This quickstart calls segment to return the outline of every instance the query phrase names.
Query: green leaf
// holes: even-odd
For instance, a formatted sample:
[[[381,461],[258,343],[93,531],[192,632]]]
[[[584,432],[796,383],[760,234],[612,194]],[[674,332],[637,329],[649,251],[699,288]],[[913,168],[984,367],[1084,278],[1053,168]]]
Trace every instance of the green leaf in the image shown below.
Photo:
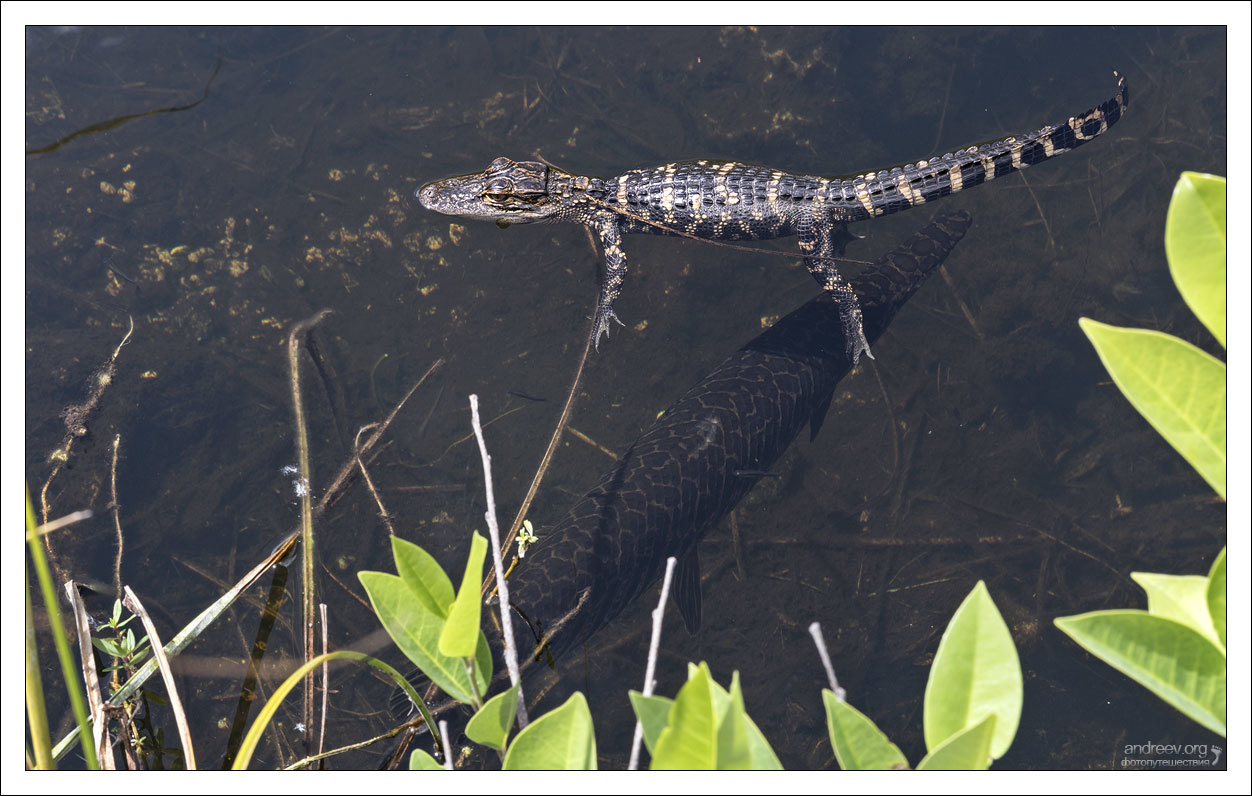
[[[535,720],[518,733],[509,747],[503,762],[503,770],[595,770],[597,766],[596,747],[591,715],[582,692],[576,692],[561,706]]]
[[[420,546],[393,535],[391,539],[393,552],[398,574],[413,592],[416,598],[428,611],[441,618],[447,618],[449,608],[454,599],[454,591],[450,580],[435,559]]]
[[[1226,657],[1218,647],[1191,628],[1171,620],[1134,610],[1110,610],[1054,619],[1054,624],[1086,650],[1143,685],[1186,715],[1212,731],[1226,736]]]
[[[1227,196],[1225,178],[1196,172],[1184,172],[1176,184],[1167,215],[1165,231],[1165,251],[1174,281],[1188,306],[1224,348],[1226,344],[1227,310],[1226,277],[1227,273],[1226,250],[1227,235],[1226,222]]]
[[[439,640],[439,651],[447,656],[468,657],[474,654],[481,631],[480,623],[482,599],[481,594],[483,565],[487,548],[486,539],[475,531],[472,540],[471,549],[460,589],[447,615],[447,621],[442,630]]]
[[[750,762],[752,770],[783,770],[782,764],[759,728],[751,718],[745,712],[744,717],[747,728],[747,742]]]
[[[739,684],[739,674],[736,670],[732,675],[731,691],[728,692],[710,676],[710,686],[714,699],[714,710],[719,715],[722,726],[731,719],[729,711],[733,709],[738,715],[735,721],[741,721],[744,729],[747,751],[747,768],[754,770],[783,770],[781,763],[756,724],[746,712]],[[733,757],[728,754],[724,755],[719,744],[719,767],[725,769]],[[721,762],[723,757],[728,761],[725,765]]]
[[[669,723],[658,738],[650,766],[651,770],[715,770],[717,765],[717,737],[718,717],[715,710],[713,693],[710,687],[711,677],[707,665],[702,663],[679,691],[670,710]]]
[[[115,640],[107,638],[97,637],[93,637],[91,640],[92,645],[106,654],[112,657],[121,658],[122,654]]]
[[[1187,342],[1158,331],[1115,327],[1081,317],[1079,324],[1092,343],[1113,380],[1133,406],[1197,471],[1224,500],[1226,496],[1226,365]]]
[[[1222,645],[1210,618],[1207,597],[1209,579],[1204,576],[1180,576],[1151,573],[1132,572],[1130,577],[1143,588],[1148,598],[1148,613],[1178,622],[1191,628],[1216,644]]]
[[[429,771],[444,770],[443,766],[428,753],[421,749],[412,751],[410,756],[409,767],[410,771],[424,770]]]
[[[649,745],[653,769],[695,769],[699,770],[730,769],[782,770],[781,763],[756,724],[745,711],[737,672],[732,675],[731,691],[727,691],[714,681],[706,663],[689,665],[689,679],[666,711],[668,724],[656,731],[657,715],[651,718],[652,729],[645,725],[645,741],[650,730],[659,733]],[[637,716],[642,716],[643,696],[632,696]],[[657,714],[662,710],[658,703],[645,708]]]
[[[510,689],[491,698],[484,705],[470,720],[465,727],[465,735],[476,743],[502,751],[506,748],[508,736],[516,715],[518,686],[514,685]]]
[[[993,737],[996,733],[996,714],[990,713],[978,722],[953,735],[931,751],[917,766],[917,771],[930,770],[985,770],[991,765]]]
[[[732,681],[728,696],[729,703],[725,711],[721,711],[720,723],[718,727],[717,770],[751,770],[752,764],[747,741],[747,718],[743,703],[738,672],[732,674]],[[720,690],[720,686],[712,684]]]
[[[382,624],[399,648],[417,667],[450,696],[461,702],[473,703],[473,693],[462,659],[441,654],[438,643],[444,620],[427,609],[400,577],[386,573],[362,571],[358,575]],[[480,631],[475,670],[479,693],[485,693],[490,680],[492,663],[485,636]]]
[[[822,695],[826,710],[827,721],[832,747],[842,770],[900,770],[909,768],[907,760],[901,752],[871,720],[854,707],[838,699],[830,689],[823,689]]]
[[[1016,733],[1022,708],[1023,690],[1020,662],[1009,630],[990,597],[983,582],[979,581],[954,614],[941,640],[931,668],[924,698],[923,728],[927,749],[933,752],[946,740],[982,719],[989,712],[997,715],[990,755],[998,759],[1007,751]]]
[[[654,753],[655,744],[663,729],[667,726],[669,713],[674,700],[661,696],[645,696],[640,692],[631,689],[628,694],[636,716],[642,727],[644,743],[650,755]]]
[[[1226,548],[1224,547],[1212,566],[1209,574],[1206,598],[1211,622],[1218,636],[1222,649],[1225,650],[1227,645],[1227,601]]]

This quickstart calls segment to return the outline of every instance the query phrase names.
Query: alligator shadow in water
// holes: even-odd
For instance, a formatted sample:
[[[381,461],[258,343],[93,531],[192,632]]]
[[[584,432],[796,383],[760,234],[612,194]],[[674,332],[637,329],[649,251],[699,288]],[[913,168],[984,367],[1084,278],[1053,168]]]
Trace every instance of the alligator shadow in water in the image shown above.
[[[815,439],[828,410],[837,384],[852,368],[837,304],[825,293],[792,312],[735,353],[665,411],[560,522],[541,536],[509,580],[511,604],[525,621],[514,626],[525,668],[538,669],[537,659],[553,664],[613,619],[663,573],[667,556],[679,558],[672,593],[689,630],[695,631],[700,622],[700,585],[697,547],[704,534],[728,514],[783,453],[807,423]],[[879,338],[898,311],[963,236],[971,223],[969,213],[945,214],[857,275],[851,282],[862,307],[865,336],[871,344]]]

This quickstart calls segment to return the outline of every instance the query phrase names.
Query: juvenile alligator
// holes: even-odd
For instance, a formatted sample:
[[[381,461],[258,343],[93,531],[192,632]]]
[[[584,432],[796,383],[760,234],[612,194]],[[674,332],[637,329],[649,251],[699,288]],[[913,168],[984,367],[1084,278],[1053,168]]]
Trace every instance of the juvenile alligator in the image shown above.
[[[536,646],[558,656],[605,625],[662,573],[668,555],[680,560],[674,595],[689,629],[699,623],[699,577],[696,549],[698,542],[769,470],[806,423],[815,438],[831,402],[835,386],[853,366],[838,303],[825,292],[788,315],[739,350],[666,410],[556,526],[544,533],[509,578],[511,602],[530,628]],[[962,211],[942,217],[851,279],[850,288],[861,304],[865,334],[870,342],[877,340],[902,305],[962,238],[971,221]],[[518,638],[518,645],[526,650],[529,639]]]
[[[609,179],[572,174],[539,162],[496,158],[485,171],[443,179],[423,185],[415,194],[426,208],[446,214],[494,221],[502,227],[515,223],[572,221],[595,229],[604,248],[606,262],[594,327],[595,345],[617,318],[612,305],[620,292],[627,266],[620,239],[624,233],[679,234],[708,239],[757,240],[796,235],[809,273],[838,301],[849,352],[854,364],[862,351],[872,357],[853,290],[833,264],[849,237],[845,224],[908,209],[1044,161],[1100,136],[1121,117],[1129,102],[1125,78],[1118,76],[1119,94],[1085,113],[1037,131],[963,149],[906,165],[845,178],[801,175],[728,161],[699,160],[631,170]]]

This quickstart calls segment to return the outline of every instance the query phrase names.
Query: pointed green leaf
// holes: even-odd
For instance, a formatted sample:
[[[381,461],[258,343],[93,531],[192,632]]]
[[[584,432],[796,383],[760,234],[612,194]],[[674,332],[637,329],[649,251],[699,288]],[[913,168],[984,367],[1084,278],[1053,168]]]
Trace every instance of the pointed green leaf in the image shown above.
[[[1172,276],[1187,305],[1222,345],[1226,347],[1227,307],[1226,279],[1227,203],[1226,181],[1224,177],[1185,171],[1176,184],[1167,215],[1165,233],[1165,250]]]
[[[990,766],[992,759],[991,749],[995,732],[996,714],[990,713],[978,722],[953,735],[931,751],[917,766],[917,771],[932,770],[986,770]]]
[[[1210,617],[1207,599],[1209,580],[1206,576],[1178,576],[1153,573],[1131,572],[1131,578],[1143,588],[1148,598],[1148,613],[1178,622],[1191,628],[1216,644],[1221,644]]]
[[[486,539],[475,531],[472,540],[471,550],[460,589],[450,609],[439,640],[439,652],[449,656],[468,657],[474,654],[480,629],[482,599],[481,594],[483,565],[487,548]]]
[[[507,744],[507,739],[516,715],[518,686],[514,685],[510,689],[491,698],[484,705],[470,720],[465,727],[465,734],[471,740],[479,744],[503,751]]]
[[[417,667],[450,696],[461,702],[473,703],[473,693],[462,659],[442,655],[437,647],[444,620],[424,607],[403,579],[397,576],[379,572],[361,571],[357,576],[365,588],[379,620],[400,649]],[[481,630],[475,658],[475,675],[480,693],[485,692],[491,676],[491,654]]]
[[[658,738],[651,762],[651,770],[715,770],[717,763],[717,731],[718,717],[715,710],[710,674],[706,664],[700,664],[695,673],[679,691],[670,710],[669,723]]]
[[[437,770],[444,770],[443,766],[436,761],[429,753],[419,749],[412,752],[410,756],[409,766],[409,770],[413,771],[420,770],[432,771]]]
[[[1222,548],[1209,573],[1206,598],[1211,622],[1218,636],[1222,649],[1225,650],[1227,645],[1227,602],[1226,547]]]
[[[1186,715],[1214,732],[1226,736],[1226,655],[1206,638],[1187,626],[1142,611],[1128,610],[1110,610],[1054,619],[1055,624],[1086,650],[1146,687]]]
[[[561,706],[535,720],[518,733],[508,748],[503,764],[503,770],[593,770],[597,768],[596,747],[591,715],[582,692],[576,692]]]
[[[941,640],[931,668],[924,698],[923,728],[927,749],[933,752],[947,739],[982,719],[988,713],[996,713],[997,720],[991,745],[991,756],[998,759],[1007,751],[1016,733],[1022,708],[1023,690],[1020,662],[1009,630],[990,597],[983,582],[979,581],[954,614]]]
[[[783,770],[783,766],[769,743],[753,720],[745,712],[744,717],[747,730],[747,741],[750,765],[753,770]]]
[[[725,691],[715,680],[710,679],[711,689],[714,696],[714,704],[715,712],[721,711],[722,697],[729,698],[730,704],[739,714],[744,729],[747,752],[747,768],[754,770],[783,770],[781,763],[756,724],[746,712],[740,687],[739,672],[735,671],[732,675],[732,683],[730,692]],[[729,720],[729,713],[723,713],[721,721]],[[719,756],[722,754],[719,747]]]
[[[393,554],[398,574],[426,609],[437,616],[446,619],[449,608],[455,596],[451,582],[435,559],[421,547],[394,535],[391,537]]]
[[[732,676],[731,686],[728,693],[728,707],[721,715],[718,729],[717,770],[751,770],[752,764],[747,741],[747,716],[744,708],[738,673],[736,670]]]
[[[93,646],[111,657],[122,658],[122,653],[114,639],[99,637],[92,637],[91,642]]]
[[[667,726],[669,713],[674,700],[661,696],[645,696],[640,692],[631,689],[628,694],[636,716],[642,727],[644,743],[650,755],[654,753],[655,744],[663,729]]]
[[[897,746],[888,739],[871,720],[854,707],[838,699],[830,689],[823,689],[822,695],[826,710],[828,728],[833,749],[840,767],[844,770],[902,770],[908,768],[908,762]]]
[[[1227,382],[1226,365],[1193,345],[1175,337],[1152,330],[1114,327],[1082,317],[1079,322],[1114,381],[1127,399],[1148,421],[1197,471],[1222,498],[1226,498],[1226,394]]]

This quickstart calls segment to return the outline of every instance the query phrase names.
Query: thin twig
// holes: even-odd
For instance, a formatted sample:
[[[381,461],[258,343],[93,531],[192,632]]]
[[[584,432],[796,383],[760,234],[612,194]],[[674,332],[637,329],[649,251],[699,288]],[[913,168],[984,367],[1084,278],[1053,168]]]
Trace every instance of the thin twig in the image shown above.
[[[33,536],[38,537],[58,530],[69,525],[91,518],[94,513],[89,509],[73,512],[36,528]]]
[[[955,297],[962,312],[965,318],[971,327],[976,337],[980,341],[984,339],[984,335],[979,328],[971,311],[964,301],[948,271],[944,265],[939,265],[939,271],[943,279]]]
[[[369,474],[365,464],[360,457],[356,455],[355,460],[367,488],[378,507],[380,516],[387,527],[390,535],[395,536],[395,530],[390,518],[379,493]],[[354,451],[360,449],[360,436],[373,428],[377,424],[368,424],[359,429],[354,438]]]
[[[169,663],[156,628],[147,612],[130,587],[126,585],[122,602],[132,613],[138,616],[146,631],[151,649],[165,684],[170,708],[174,715],[184,753],[186,770],[195,770],[197,766],[191,738],[186,718]]]
[[[655,670],[661,636],[663,616],[673,575],[676,565],[676,558],[672,556],[667,559],[665,572],[657,608],[652,611],[652,632],[645,673],[645,679],[642,694],[646,697],[652,696],[655,685]],[[632,771],[638,768],[640,745],[642,738],[642,723],[637,720],[635,727],[628,769]]]
[[[578,365],[559,419],[551,437],[548,446],[503,544],[505,550],[511,549],[541,482],[545,474],[569,420],[587,360],[595,338],[595,317],[593,313],[592,324],[588,331]],[[492,585],[494,573],[485,580],[483,594],[487,594]]]
[[[452,757],[452,753],[449,741],[447,722],[446,720],[439,720],[439,727],[442,743],[444,755],[444,766],[445,770],[453,770]]]
[[[512,686],[517,687],[517,722],[521,730],[529,724],[520,677],[512,626],[507,579],[504,575],[503,560],[498,523],[496,513],[490,455],[487,450],[479,416],[477,394],[471,394],[469,399],[473,429],[478,443],[484,474],[487,507],[486,518],[491,543],[494,569],[497,576],[500,615],[504,645],[504,656]]]
[[[80,652],[80,656],[92,726],[93,745],[102,770],[116,770],[115,761],[110,749],[107,728],[108,724],[92,647],[86,612],[74,581],[67,581],[64,588],[71,607]]]
[[[122,596],[122,588],[120,571],[123,557],[124,539],[120,523],[120,508],[117,491],[117,466],[120,441],[120,433],[115,435],[113,443],[111,471],[111,499],[110,506],[114,520],[117,543],[114,566],[114,585],[116,598],[120,600]]]
[[[307,435],[307,425],[300,387],[299,363],[300,343],[311,330],[329,314],[331,310],[322,310],[311,317],[294,325],[288,337],[288,358],[298,458],[299,495],[301,502],[302,581],[302,634],[305,663],[314,657],[315,578],[315,554],[312,522],[313,516],[312,483]],[[313,727],[313,674],[310,670],[304,681],[304,701],[303,722],[306,727]]]
[[[809,631],[813,639],[828,677],[830,688],[840,702],[846,701],[846,691],[838,683],[819,623],[814,621],[809,627]]]
[[[612,460],[616,461],[618,457],[616,453],[593,439],[573,426],[567,426],[567,430],[570,434],[598,450],[608,456]]]
[[[295,761],[284,767],[284,770],[296,770],[315,762],[341,754],[363,748],[383,740],[392,738],[407,730],[411,729],[424,722],[424,719],[419,716],[384,733],[365,740],[306,757]]]

